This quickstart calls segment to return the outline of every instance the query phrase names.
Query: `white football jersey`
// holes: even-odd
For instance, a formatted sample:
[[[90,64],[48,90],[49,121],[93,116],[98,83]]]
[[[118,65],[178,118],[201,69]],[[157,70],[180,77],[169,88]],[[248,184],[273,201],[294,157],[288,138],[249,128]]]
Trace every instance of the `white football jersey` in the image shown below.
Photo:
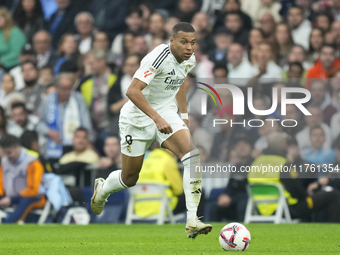
[[[161,44],[143,58],[140,68],[136,72],[133,78],[137,78],[148,85],[141,91],[150,105],[160,114],[170,109],[177,112],[177,105],[175,97],[187,74],[195,67],[196,61],[194,54],[188,59],[179,64],[171,52],[170,45]],[[143,112],[130,100],[121,108],[121,118],[136,126],[146,126],[152,123],[153,120]]]

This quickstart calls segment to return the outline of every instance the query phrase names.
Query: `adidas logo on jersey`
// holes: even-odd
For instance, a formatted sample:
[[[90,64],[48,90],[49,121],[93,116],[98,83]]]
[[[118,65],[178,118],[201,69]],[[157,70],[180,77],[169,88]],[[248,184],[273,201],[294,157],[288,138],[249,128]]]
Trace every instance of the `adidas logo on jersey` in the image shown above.
[[[175,75],[175,70],[174,69],[169,73],[167,74],[171,75]]]

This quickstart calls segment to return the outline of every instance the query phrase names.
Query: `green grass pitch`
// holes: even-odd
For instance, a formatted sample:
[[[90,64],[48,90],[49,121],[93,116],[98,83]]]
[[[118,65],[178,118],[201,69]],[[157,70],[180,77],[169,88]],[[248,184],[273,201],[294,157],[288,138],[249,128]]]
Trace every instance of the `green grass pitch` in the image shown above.
[[[0,254],[6,255],[19,254],[70,254],[74,255],[79,254],[137,254],[146,254],[150,255],[167,254],[175,255],[190,254],[227,254],[221,248],[218,240],[219,232],[226,223],[214,223],[212,232],[205,236],[199,236],[194,240],[187,239],[184,233],[184,224],[168,225],[159,226],[155,225],[95,225],[81,226],[71,225],[67,226],[57,225],[0,225]],[[278,254],[282,255],[293,254],[320,254],[327,255],[340,254],[340,224],[288,224],[284,225],[264,224],[247,224],[251,234],[251,243],[245,254]]]

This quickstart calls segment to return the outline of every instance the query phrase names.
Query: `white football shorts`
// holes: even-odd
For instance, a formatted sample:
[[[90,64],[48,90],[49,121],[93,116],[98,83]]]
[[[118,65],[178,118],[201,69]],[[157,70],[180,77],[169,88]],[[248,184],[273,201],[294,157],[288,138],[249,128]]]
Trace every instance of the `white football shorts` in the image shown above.
[[[145,127],[141,127],[130,124],[133,121],[129,121],[125,116],[120,116],[119,122],[119,126],[121,141],[121,152],[128,156],[135,157],[143,155],[147,150],[155,139],[160,145],[171,136],[178,131],[182,129],[188,129],[186,125],[176,112],[170,111],[165,112],[160,115],[168,122],[168,123],[172,128],[173,132],[170,134],[164,134],[160,132],[157,128],[156,124],[153,122]]]

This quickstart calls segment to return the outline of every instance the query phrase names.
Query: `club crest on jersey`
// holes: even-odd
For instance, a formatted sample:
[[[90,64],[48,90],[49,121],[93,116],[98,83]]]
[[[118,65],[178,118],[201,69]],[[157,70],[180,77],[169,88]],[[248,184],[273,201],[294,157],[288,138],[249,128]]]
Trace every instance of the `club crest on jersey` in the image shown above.
[[[129,144],[127,147],[127,150],[130,154],[132,151],[131,146]]]
[[[190,65],[186,65],[185,71],[185,75],[187,73]]]
[[[151,67],[148,69],[152,72],[157,72],[155,71],[157,70],[152,67]]]

